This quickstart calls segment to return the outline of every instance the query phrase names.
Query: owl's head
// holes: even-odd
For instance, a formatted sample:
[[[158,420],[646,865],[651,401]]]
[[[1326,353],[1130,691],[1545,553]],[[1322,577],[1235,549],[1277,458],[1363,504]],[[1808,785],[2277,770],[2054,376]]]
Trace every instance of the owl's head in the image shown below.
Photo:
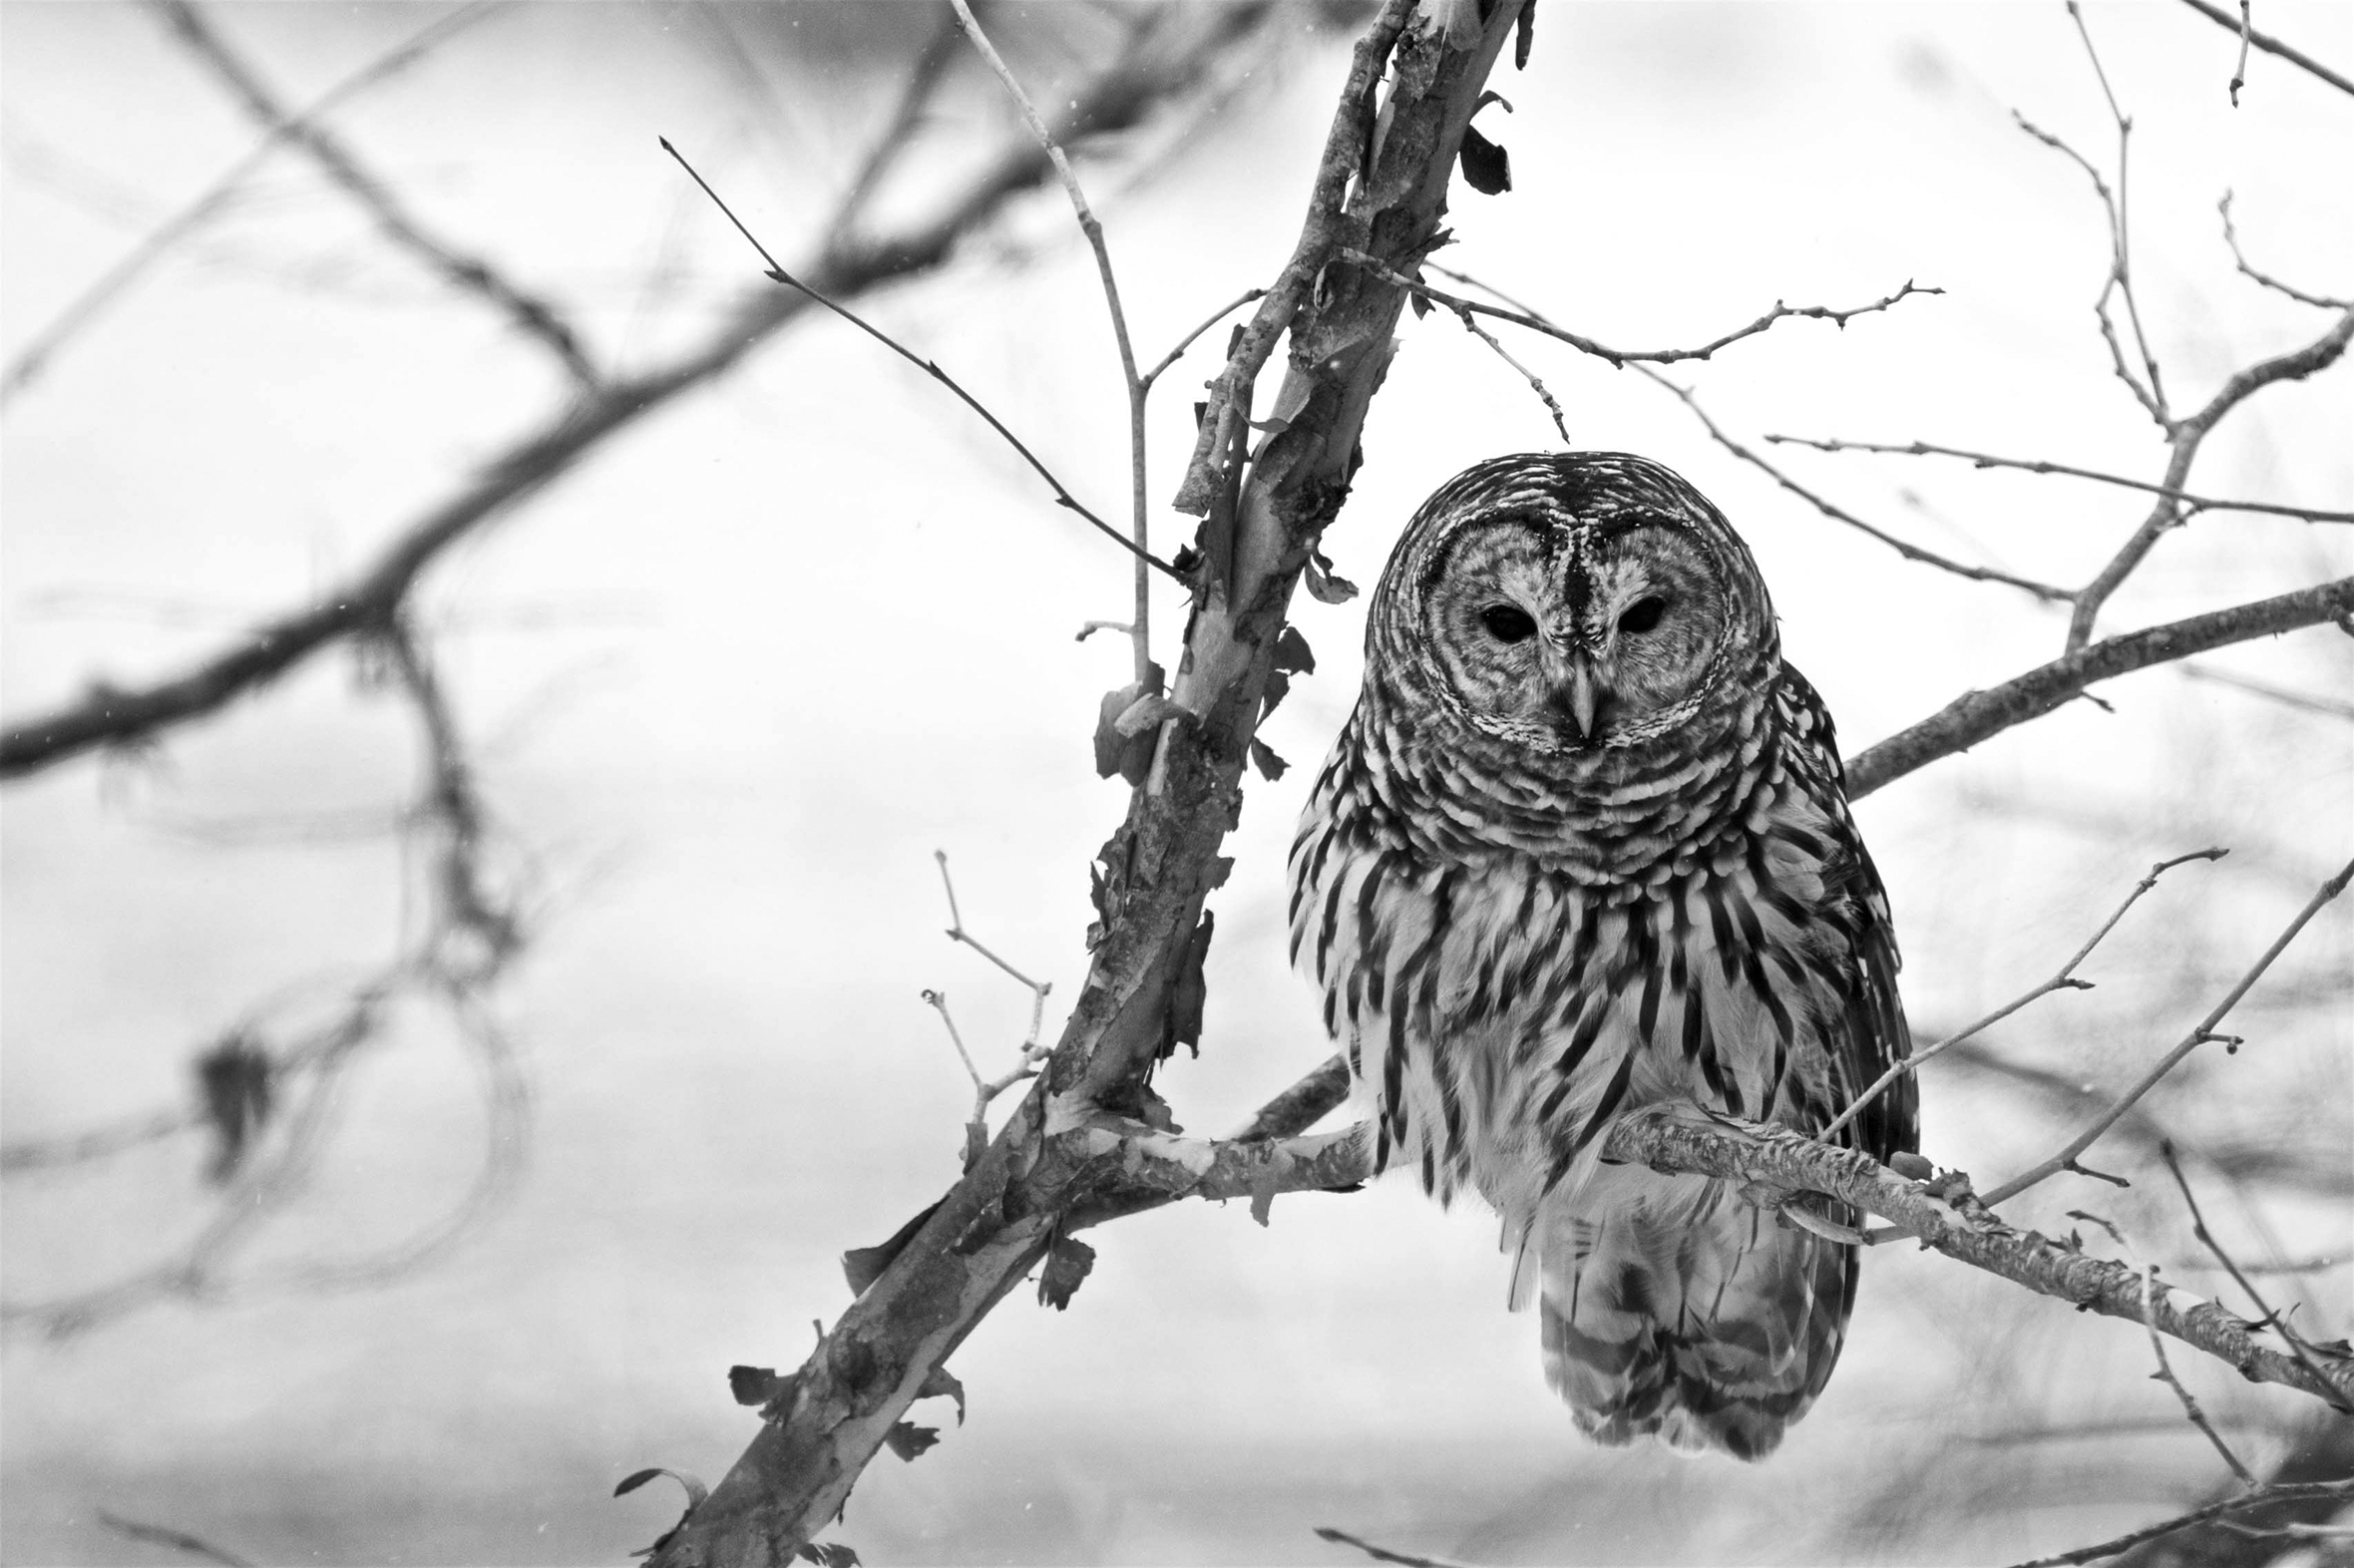
[[[1686,725],[1727,685],[1755,690],[1752,674],[1779,655],[1772,611],[1753,558],[1718,510],[1675,473],[1647,459],[1620,453],[1520,454],[1489,460],[1448,481],[1415,515],[1391,555],[1373,605],[1368,646],[1369,680],[1386,679],[1415,706],[1432,704],[1474,731],[1528,752],[1594,755],[1640,744]]]

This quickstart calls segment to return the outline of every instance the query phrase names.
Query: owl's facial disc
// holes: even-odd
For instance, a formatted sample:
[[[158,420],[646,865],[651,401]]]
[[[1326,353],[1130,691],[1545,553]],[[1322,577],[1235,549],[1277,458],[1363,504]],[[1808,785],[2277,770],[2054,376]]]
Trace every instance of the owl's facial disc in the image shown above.
[[[1541,750],[1580,751],[1634,743],[1674,725],[1701,684],[1724,632],[1724,588],[1697,541],[1680,529],[1652,524],[1608,530],[1507,518],[1469,528],[1451,545],[1424,600],[1425,628],[1449,693],[1474,725]]]

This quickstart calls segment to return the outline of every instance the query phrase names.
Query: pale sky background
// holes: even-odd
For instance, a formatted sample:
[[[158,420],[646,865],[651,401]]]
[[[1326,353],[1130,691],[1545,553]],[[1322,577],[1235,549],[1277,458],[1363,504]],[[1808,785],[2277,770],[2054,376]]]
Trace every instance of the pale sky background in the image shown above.
[[[640,1465],[721,1474],[754,1429],[723,1383],[731,1362],[792,1367],[847,1300],[837,1254],[881,1239],[953,1180],[968,1087],[920,987],[944,987],[985,1066],[1010,1060],[1027,996],[948,941],[932,851],[948,850],[976,934],[1056,985],[1050,1029],[1083,974],[1088,862],[1124,803],[1088,764],[1096,700],[1127,677],[1125,647],[1076,627],[1125,610],[1126,568],[942,391],[842,324],[808,319],[728,378],[658,413],[437,568],[423,597],[511,859],[533,867],[535,944],[500,1002],[532,1070],[535,1122],[521,1191],[459,1250],[388,1286],[329,1295],[273,1289],[268,1271],[397,1242],[462,1192],[480,1155],[478,1086],[440,1024],[420,1012],[352,1075],[320,1178],[211,1302],[155,1305],[70,1338],[0,1344],[0,1556],[10,1563],[170,1561],[93,1524],[97,1508],[193,1530],[259,1563],[613,1562],[668,1527],[676,1490],[606,1495]],[[2202,1495],[2223,1473],[2148,1372],[2146,1340],[1898,1248],[1872,1256],[1842,1369],[1778,1457],[1759,1468],[1587,1445],[1541,1382],[1532,1320],[1507,1316],[1492,1220],[1387,1184],[1357,1196],[1166,1211],[1089,1234],[1101,1259],[1066,1315],[1010,1299],[956,1357],[972,1417],[914,1465],[879,1458],[835,1533],[871,1562],[1350,1562],[1314,1524],[1476,1562],[1987,1561],[2084,1544]],[[2013,107],[2112,168],[2113,131],[2075,33],[2059,5],[1545,4],[1531,67],[1479,123],[1512,152],[1510,195],[1457,194],[1443,256],[1613,345],[1698,343],[1782,300],[1853,306],[1914,279],[1947,291],[1835,329],[1798,320],[1678,374],[1731,430],[1942,443],[2156,476],[2159,447],[2092,328],[2107,240],[2084,175],[2010,125]],[[556,404],[557,379],[497,318],[386,251],[305,165],[282,155],[0,415],[0,708],[12,717],[179,666],[341,578]],[[13,1142],[178,1104],[195,1051],[274,997],[314,1006],[394,941],[405,865],[390,835],[321,841],[303,822],[402,804],[415,779],[410,720],[333,654],[132,764],[68,763],[5,794],[0,1122]],[[2139,676],[1891,788],[1859,811],[1895,903],[1915,1026],[1926,1038],[2045,979],[2157,857],[2222,842],[2232,858],[2175,872],[2089,970],[2102,988],[2043,1002],[2002,1051],[2113,1087],[2179,1035],[2354,846],[2354,726],[2166,671]],[[891,94],[882,25],[788,5],[728,11],[774,94],[750,98],[705,7],[527,3],[493,17],[335,122],[433,222],[567,305],[604,362],[638,366],[694,338],[753,276],[750,254],[654,145],[677,142],[790,265]],[[2213,210],[2224,189],[2257,264],[2322,293],[2348,293],[2354,101],[2260,54],[2234,112],[2229,37],[2177,4],[2087,8],[2134,133],[2136,255],[2145,319],[2181,403],[2329,321],[2235,276]],[[71,297],[252,145],[250,125],[141,8],[5,0],[0,21],[0,351],[12,355]],[[1586,446],[1648,452],[1711,493],[1757,549],[1794,660],[1826,695],[1850,751],[2060,651],[2057,614],[1901,561],[1735,464],[1666,393],[1538,338],[1516,338]],[[1140,178],[1117,158],[1087,161],[1144,355],[1282,264],[1346,61],[1330,32],[1258,62],[1224,111]],[[1100,511],[1126,495],[1125,415],[1092,267],[1049,191],[1024,199],[942,275],[870,300],[875,318],[975,388]],[[1204,1049],[1159,1079],[1189,1130],[1220,1132],[1325,1056],[1311,993],[1283,961],[1282,848],[1356,682],[1363,609],[1300,603],[1319,661],[1265,732],[1295,771],[1250,783],[1218,922]],[[1559,441],[1516,373],[1438,314],[1407,324],[1330,555],[1369,587],[1411,507],[1470,461]],[[2086,578],[2148,510],[2130,493],[1928,462],[1796,454],[1790,471],[1926,547],[2060,582]],[[91,1287],[172,1253],[208,1212],[194,1138],[78,1172],[9,1178],[0,1268],[12,1304]],[[2182,1118],[2332,1136],[2348,1119],[2353,910],[2320,919],[2241,1018],[2249,1047],[2200,1064]],[[2345,530],[2222,514],[2166,541],[2102,622],[2121,630],[2354,571]],[[2198,490],[2354,507],[2354,370],[2263,393],[2206,447]],[[383,5],[214,7],[217,24],[300,102],[441,13]],[[2064,1128],[1956,1071],[1927,1077],[1925,1153],[1994,1181],[2048,1151]],[[2209,667],[2345,702],[2354,644],[2324,629],[2216,654]],[[2245,1246],[2347,1251],[2345,1201],[2277,1193],[2218,1209]],[[913,212],[1007,116],[976,78],[884,214]],[[2260,1459],[2304,1406],[2183,1355],[2175,1363]],[[2266,4],[2259,21],[2343,70],[2354,63],[2354,9]],[[1175,488],[1204,352],[1155,394],[1152,496]],[[2088,1201],[2126,1223],[2171,1209],[2079,1182],[2041,1189],[2014,1216],[2054,1232]],[[2024,1426],[2150,1419],[2151,1433],[2021,1447],[1963,1441]],[[2308,1325],[2347,1332],[2344,1271],[2309,1280]],[[1082,24],[1075,7],[1005,8],[1016,43]]]

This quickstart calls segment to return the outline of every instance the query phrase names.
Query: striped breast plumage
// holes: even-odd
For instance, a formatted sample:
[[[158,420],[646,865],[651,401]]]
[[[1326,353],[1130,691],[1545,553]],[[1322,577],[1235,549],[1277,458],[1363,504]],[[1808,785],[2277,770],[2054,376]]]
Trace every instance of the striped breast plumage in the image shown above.
[[[1720,1183],[1605,1164],[1601,1147],[1618,1113],[1663,1102],[1819,1129],[1906,1047],[1886,899],[1848,813],[1831,725],[1810,685],[1781,662],[1769,608],[1745,547],[1703,498],[1659,466],[1612,453],[1499,459],[1451,482],[1410,523],[1374,597],[1365,691],[1319,780],[1292,850],[1290,928],[1295,963],[1322,988],[1325,1022],[1348,1055],[1384,1164],[1405,1166],[1442,1202],[1472,1188],[1502,1216],[1519,1298],[1541,1294],[1546,1371],[1583,1427],[1608,1441],[1654,1433],[1680,1446],[1762,1456],[1819,1391],[1835,1358],[1855,1290],[1854,1249],[1764,1216]],[[1909,1081],[1841,1132],[1878,1157],[1914,1142]]]

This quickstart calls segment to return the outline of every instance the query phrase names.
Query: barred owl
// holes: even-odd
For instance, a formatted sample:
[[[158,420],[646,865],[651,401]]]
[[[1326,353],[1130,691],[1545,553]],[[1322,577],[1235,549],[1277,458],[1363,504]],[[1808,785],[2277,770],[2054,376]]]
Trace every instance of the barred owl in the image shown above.
[[[1723,1182],[1603,1161],[1606,1130],[1628,1108],[1664,1102],[1820,1129],[1908,1046],[1886,898],[1849,815],[1830,720],[1807,681],[1782,661],[1768,596],[1749,551],[1715,507],[1666,467],[1625,453],[1507,455],[1466,470],[1434,494],[1406,527],[1372,601],[1364,689],[1307,806],[1289,861],[1293,961],[1322,986],[1325,1015],[1374,1119],[1377,1164],[1405,1163],[1441,1203],[1471,1187],[1502,1215],[1516,1307],[1539,1292],[1544,1371],[1582,1428],[1607,1443],[1653,1433],[1678,1447],[1762,1458],[1814,1400],[1832,1370],[1854,1300],[1856,1248],[1766,1216]],[[1917,1142],[1915,1092],[1905,1079],[1839,1134],[1882,1159]],[[1826,1200],[1812,1212],[1848,1225],[1858,1218]]]

